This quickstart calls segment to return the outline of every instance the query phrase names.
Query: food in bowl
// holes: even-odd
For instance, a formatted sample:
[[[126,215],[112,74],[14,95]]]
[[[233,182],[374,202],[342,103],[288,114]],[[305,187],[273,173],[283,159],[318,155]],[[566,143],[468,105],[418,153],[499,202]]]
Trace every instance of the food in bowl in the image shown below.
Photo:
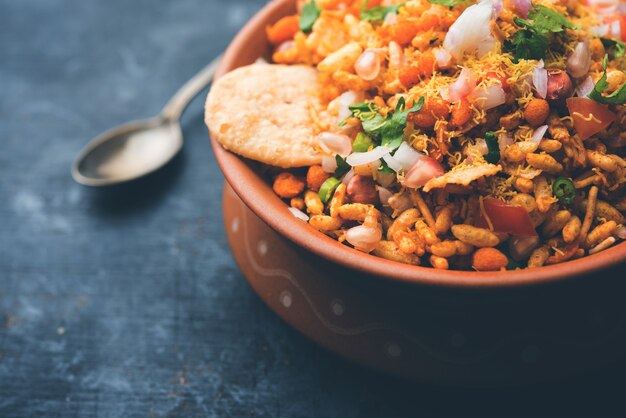
[[[357,249],[400,262],[443,269],[491,271],[555,264],[601,251],[625,238],[626,186],[624,154],[626,85],[624,45],[618,37],[619,20],[592,12],[592,8],[573,2],[482,1],[478,3],[443,0],[394,2],[320,1],[302,3],[299,14],[282,18],[266,30],[269,42],[273,45],[272,64],[261,63],[236,70],[217,81],[207,100],[207,123],[218,141],[233,152],[274,167],[273,190],[290,205],[292,212],[316,229]]]

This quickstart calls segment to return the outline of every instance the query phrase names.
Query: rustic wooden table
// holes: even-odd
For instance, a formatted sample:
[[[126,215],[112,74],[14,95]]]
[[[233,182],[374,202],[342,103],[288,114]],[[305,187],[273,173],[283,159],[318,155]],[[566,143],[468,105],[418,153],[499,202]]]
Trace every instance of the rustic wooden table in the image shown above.
[[[620,408],[623,417],[624,364],[565,381],[521,389],[469,390],[439,388],[394,379],[359,368],[320,349],[281,322],[251,292],[229,254],[223,230],[221,208],[222,177],[211,153],[202,113],[203,97],[193,102],[183,119],[186,143],[183,152],[163,171],[130,185],[103,190],[86,189],[72,182],[68,171],[73,157],[90,137],[119,122],[155,114],[178,87],[227,45],[232,36],[262,4],[263,0],[20,0],[0,0],[0,357],[0,417],[190,417],[211,416],[324,417],[475,416],[477,411],[494,412],[500,416],[571,415],[606,416]]]

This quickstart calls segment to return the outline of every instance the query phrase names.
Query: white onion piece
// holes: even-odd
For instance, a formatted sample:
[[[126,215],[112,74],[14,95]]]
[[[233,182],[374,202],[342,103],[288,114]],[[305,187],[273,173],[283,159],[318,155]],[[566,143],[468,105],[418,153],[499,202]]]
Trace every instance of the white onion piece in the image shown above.
[[[530,141],[539,144],[540,142],[543,138],[548,128],[548,125],[544,125],[539,127],[534,131]]]
[[[623,240],[626,240],[626,226],[620,226],[615,232],[615,236]]]
[[[329,104],[327,108],[331,115],[337,115],[337,121],[338,123],[343,121],[350,117],[352,113],[349,106],[363,101],[364,97],[364,93],[358,93],[354,91],[348,91],[343,93],[333,100]]]
[[[443,69],[450,68],[452,63],[452,55],[444,48],[435,48],[433,51],[437,64],[438,68]]]
[[[366,164],[371,163],[378,160],[388,154],[389,154],[389,148],[382,146],[377,146],[377,147],[367,152],[356,152],[349,155],[346,159],[347,163],[352,166],[358,166]]]
[[[383,157],[383,159],[392,170],[396,172],[400,172],[403,168],[403,165],[392,156],[388,154]]]
[[[289,211],[297,218],[303,221],[308,222],[309,218],[309,216],[300,210],[294,207],[288,207]]]
[[[568,57],[566,65],[566,70],[572,77],[577,78],[583,77],[585,75],[589,72],[591,61],[591,54],[589,46],[589,40],[586,39],[582,42],[578,42],[572,54]]]
[[[486,140],[481,138],[482,139],[477,139],[474,145],[474,146],[482,155],[486,155],[488,152],[488,147],[486,143]]]
[[[506,102],[506,95],[500,83],[498,83],[485,87],[478,87],[472,95],[476,102],[476,106],[484,110],[488,110],[496,107]]]
[[[595,84],[592,79],[589,75],[585,80],[578,85],[576,89],[576,94],[580,97],[587,97],[592,91],[595,86]]]
[[[394,183],[396,181],[397,177],[395,173],[390,173],[378,172],[376,178],[376,182],[377,180],[378,184],[384,187],[388,187]]]
[[[494,5],[492,1],[485,0],[467,8],[463,12],[450,27],[444,40],[443,47],[451,53],[453,57],[460,61],[465,52],[477,51],[481,45],[494,39],[489,26],[490,21],[494,15]]]
[[[548,73],[546,69],[537,67],[533,70],[532,81],[537,93],[540,98],[545,99],[547,94],[548,78]]]
[[[360,78],[364,80],[369,81],[376,79],[380,73],[381,65],[381,56],[379,51],[369,48],[363,52],[357,60],[354,65],[355,72]]]
[[[602,37],[608,36],[610,31],[610,27],[607,23],[602,25],[594,26],[591,29],[592,33],[597,36]]]
[[[407,143],[403,142],[398,149],[394,154],[394,159],[400,163],[405,171],[408,171],[424,154],[419,152]]]
[[[323,170],[328,173],[333,173],[336,171],[337,167],[337,162],[335,156],[323,156],[322,159],[321,165]]]
[[[387,206],[388,206],[389,200],[393,195],[391,191],[384,187],[378,187],[378,189],[379,199],[382,205]]]
[[[513,0],[514,7],[515,9],[519,14],[522,18],[526,18],[530,9],[532,8],[532,5],[531,0]]]
[[[503,7],[503,1],[501,0],[490,0],[492,5],[493,11],[493,18],[498,18],[501,14]]]
[[[426,156],[422,156],[407,173],[402,183],[405,187],[415,188],[423,186],[431,179],[443,175],[444,171],[440,163],[432,158]]]
[[[503,132],[498,135],[498,143],[501,155],[503,153],[505,149],[515,141],[514,138],[507,133]]]
[[[473,91],[476,85],[476,79],[474,74],[471,70],[467,68],[463,68],[456,81],[449,86],[447,93],[448,99],[451,101],[456,101],[466,97]]]
[[[352,168],[343,176],[342,183],[343,183],[347,185],[352,178],[354,177],[355,173],[354,169]]]
[[[352,151],[352,142],[351,138],[345,135],[334,133],[326,132],[322,132],[316,137],[316,141],[319,146],[325,153],[330,154],[338,154],[343,157],[348,156]]]
[[[348,229],[345,236],[346,240],[358,250],[366,252],[371,252],[377,247],[382,237],[382,230],[378,228],[364,226],[364,224]]]

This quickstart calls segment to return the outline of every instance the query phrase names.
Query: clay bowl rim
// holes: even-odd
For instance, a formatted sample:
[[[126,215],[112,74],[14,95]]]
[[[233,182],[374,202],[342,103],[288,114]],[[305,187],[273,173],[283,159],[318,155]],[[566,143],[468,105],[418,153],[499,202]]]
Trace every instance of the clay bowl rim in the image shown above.
[[[398,263],[358,251],[314,230],[306,223],[294,217],[285,203],[274,194],[267,182],[254,172],[243,159],[223,148],[212,136],[211,143],[218,163],[226,179],[236,193],[249,208],[273,229],[293,243],[323,258],[355,271],[393,281],[398,281],[435,287],[466,289],[486,289],[526,287],[564,281],[598,272],[617,265],[626,260],[626,241],[599,253],[559,264],[537,268],[502,272],[486,272],[442,270]],[[250,63],[262,55],[263,49],[257,49],[258,54],[245,56],[246,46],[265,39],[265,26],[295,9],[295,0],[274,0],[261,9],[240,31],[230,44],[216,73],[215,79],[245,63]]]

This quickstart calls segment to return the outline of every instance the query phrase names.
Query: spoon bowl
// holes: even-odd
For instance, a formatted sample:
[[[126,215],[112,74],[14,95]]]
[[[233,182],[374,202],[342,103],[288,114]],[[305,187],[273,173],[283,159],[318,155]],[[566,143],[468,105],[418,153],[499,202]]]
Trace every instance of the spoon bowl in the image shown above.
[[[105,132],[93,140],[79,155],[72,170],[73,177],[80,183],[91,186],[102,186],[126,182],[146,175],[162,167],[174,157],[180,150],[183,144],[182,132],[178,122],[159,117],[129,122]]]
[[[149,119],[129,122],[107,131],[93,139],[79,154],[72,167],[72,176],[79,183],[89,186],[104,186],[122,183],[142,177],[164,166],[179,152],[183,144],[183,136],[179,121],[182,113],[191,100],[203,90],[211,81],[221,56],[218,56],[184,85],[164,107],[160,115]]]

